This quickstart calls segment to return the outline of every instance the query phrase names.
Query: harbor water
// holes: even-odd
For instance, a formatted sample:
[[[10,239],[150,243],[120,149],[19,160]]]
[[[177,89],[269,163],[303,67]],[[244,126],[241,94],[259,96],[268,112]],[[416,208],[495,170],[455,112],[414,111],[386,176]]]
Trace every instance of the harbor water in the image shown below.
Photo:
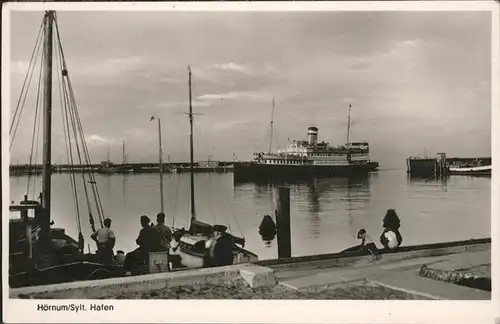
[[[403,245],[411,245],[477,238],[490,237],[490,191],[491,177],[452,176],[444,180],[409,179],[404,170],[384,170],[359,179],[332,178],[328,179],[318,179],[306,183],[290,184],[292,252],[293,256],[338,252],[359,243],[355,235],[360,228],[365,228],[374,241],[380,246],[379,239],[382,229],[382,220],[388,207],[396,209],[402,224]],[[233,184],[233,174],[203,173],[195,176],[197,218],[202,221],[227,225],[234,234],[246,237],[246,248],[257,254],[260,259],[277,258],[277,240],[263,241],[257,230],[264,214],[273,214],[272,185],[251,183]],[[112,227],[117,238],[115,250],[131,251],[137,247],[135,241],[140,229],[139,217],[147,214],[156,224],[156,215],[160,210],[159,174],[96,175],[105,215],[113,220]],[[164,195],[166,223],[185,228],[189,227],[189,174],[164,174]],[[54,227],[65,228],[68,234],[77,239],[77,218],[68,174],[57,174],[52,176],[52,219],[55,223]],[[86,241],[86,249],[95,250],[95,244],[90,238],[91,232],[83,187],[79,186],[80,221]],[[27,192],[28,176],[10,177],[10,200],[18,203]],[[40,193],[41,177],[31,177],[29,198]]]

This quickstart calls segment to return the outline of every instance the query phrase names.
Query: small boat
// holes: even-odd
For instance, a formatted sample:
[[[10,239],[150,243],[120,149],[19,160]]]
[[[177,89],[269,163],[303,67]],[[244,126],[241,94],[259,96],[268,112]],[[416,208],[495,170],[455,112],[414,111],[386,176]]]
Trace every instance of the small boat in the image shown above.
[[[114,163],[110,160],[110,156],[109,147],[108,148],[108,157],[106,161],[102,161],[97,170],[98,173],[105,174],[129,173],[133,173],[133,168],[127,164],[127,162],[125,152],[125,143],[124,141],[122,142],[123,148],[123,159],[122,164],[118,164]]]
[[[449,167],[449,172],[450,174],[461,175],[491,175],[491,169],[492,171],[491,165],[487,165],[489,166],[484,166],[464,167]]]
[[[53,82],[52,72],[52,63],[55,62],[57,68],[55,72],[61,75],[61,91],[68,100],[64,102],[63,117],[65,127],[73,127],[74,132],[65,132],[66,149],[70,160],[69,174],[78,228],[78,241],[66,234],[65,229],[51,227],[55,224],[51,219],[52,213],[51,176],[53,172],[51,143],[52,143],[52,100],[52,91],[44,91],[39,109],[44,110],[37,115],[43,115],[43,144],[42,191],[37,200],[28,200],[27,194],[18,205],[12,204],[9,208],[11,215],[20,217],[9,218],[9,286],[14,287],[53,284],[71,281],[76,281],[116,277],[124,275],[123,267],[114,263],[102,263],[95,254],[84,253],[84,238],[82,231],[80,212],[86,207],[92,231],[96,230],[94,215],[95,211],[102,228],[104,216],[97,186],[93,172],[88,173],[76,171],[76,165],[85,165],[90,168],[91,164],[83,131],[63,52],[55,11],[45,11],[42,26],[44,33],[39,33],[36,46],[44,45],[42,54],[45,58],[40,69],[44,76],[43,81],[44,89],[48,89]],[[85,188],[86,204],[80,204],[76,189],[77,183]],[[13,116],[12,126],[19,122],[23,110],[20,106],[21,111]],[[9,134],[13,143],[16,134],[10,128]],[[60,60],[46,59],[59,56]],[[36,64],[36,59],[29,64]],[[37,144],[33,140],[32,147]],[[40,80],[38,86],[43,86]]]

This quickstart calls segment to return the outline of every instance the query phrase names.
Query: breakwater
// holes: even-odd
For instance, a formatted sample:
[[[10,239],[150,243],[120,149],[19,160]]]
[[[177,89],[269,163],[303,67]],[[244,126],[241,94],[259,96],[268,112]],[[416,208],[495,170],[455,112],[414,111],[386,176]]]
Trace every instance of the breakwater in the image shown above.
[[[130,163],[124,164],[100,163],[102,164],[80,165],[58,164],[52,164],[52,173],[67,173],[71,171],[78,172],[93,172],[107,174],[132,173],[160,173],[160,167],[158,163]],[[204,161],[193,164],[193,172],[232,172],[234,162],[220,161]],[[9,166],[9,174],[13,176],[42,174],[43,166],[39,164],[17,164]],[[176,173],[189,172],[191,169],[191,164],[188,162],[175,162],[163,164],[162,169],[164,173]]]

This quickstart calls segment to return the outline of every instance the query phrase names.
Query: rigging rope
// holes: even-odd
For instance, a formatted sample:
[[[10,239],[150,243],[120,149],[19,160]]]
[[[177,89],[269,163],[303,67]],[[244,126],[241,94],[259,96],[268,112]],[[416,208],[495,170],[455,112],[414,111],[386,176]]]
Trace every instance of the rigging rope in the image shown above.
[[[213,215],[213,223],[216,224],[216,215],[214,211],[213,204],[211,197],[211,190],[209,190],[208,193],[208,197],[209,201],[210,209]],[[211,176],[209,173],[209,184],[211,181]],[[230,230],[231,232],[230,224],[228,224]]]
[[[235,213],[234,214],[234,210],[227,197],[224,193],[223,191],[221,192],[223,196],[228,204],[234,219],[241,234],[244,239],[245,237],[243,231],[239,224],[238,220]]]
[[[9,135],[11,138],[10,149],[12,147],[19,124],[24,107],[27,96],[27,89],[31,83],[32,75],[33,77],[34,66],[36,63],[41,46],[39,45],[42,43],[44,32],[43,27],[46,18],[44,17],[38,33],[34,48],[31,56],[29,65],[28,66],[28,70],[25,77],[21,91],[11,123],[9,131]],[[12,134],[14,124],[16,124],[15,128]],[[16,121],[16,116],[17,118],[17,124]],[[26,81],[28,83],[26,86]],[[31,68],[33,65],[33,69]]]
[[[175,222],[175,218],[177,210],[177,204],[179,188],[180,180],[179,181],[179,176],[177,176],[177,181],[175,194],[174,203],[173,218],[172,223],[172,227],[174,227]]]
[[[78,135],[75,118],[75,108],[72,104],[68,87],[66,82],[64,82],[65,78],[64,72],[63,73],[63,92],[65,100],[66,117],[71,120],[71,129],[75,143],[77,156],[80,166],[82,163],[82,153],[78,144]],[[95,226],[93,226],[93,222],[92,209],[90,202],[86,180],[85,174],[83,171],[81,174],[83,187],[86,199],[87,206],[91,225],[93,232],[95,232]],[[73,169],[74,162],[72,159],[70,168]],[[62,71],[65,71],[64,63],[63,61]],[[71,160],[72,158],[72,151],[70,148]],[[69,121],[68,124],[68,131],[70,131],[69,126]]]
[[[43,70],[42,68],[44,60],[44,56],[42,56],[40,69],[38,81],[37,92],[35,107],[35,114],[33,126],[33,130],[31,146],[29,161],[29,169],[26,194],[30,194],[29,193],[30,184],[32,176],[32,167],[37,158],[38,149],[40,124],[38,116],[40,111],[41,102],[40,101],[40,95],[44,88],[43,86],[42,79]],[[34,199],[35,182],[33,185],[33,197]],[[35,156],[33,159],[33,152],[35,149]],[[34,182],[36,181],[36,177],[34,177]],[[36,134],[36,139],[34,138]]]
[[[89,150],[86,143],[80,116],[77,106],[76,100],[70,78],[68,72],[63,49],[56,17],[54,17],[55,21],[55,30],[57,37],[57,43],[59,50],[61,64],[64,83],[64,89],[66,101],[72,122],[72,128],[76,146],[79,162],[82,165],[91,166]],[[102,204],[92,169],[88,176],[91,187],[101,227],[103,227],[104,214]],[[95,223],[91,208],[87,185],[87,181],[85,176],[85,172],[82,172],[82,180],[89,212],[89,221],[92,229],[95,233]]]
[[[63,128],[66,146],[68,162],[70,169],[69,175],[71,188],[73,196],[75,213],[76,215],[77,227],[79,235],[82,232],[81,227],[81,221],[80,214],[78,197],[77,193],[76,182],[75,174],[73,166],[74,162],[73,158],[73,154],[71,146],[71,136],[69,123],[68,108],[66,104],[66,99],[64,95],[64,91],[63,80],[61,76],[57,72],[57,78],[59,82],[60,95],[62,116],[63,116]],[[58,66],[62,64],[60,60],[60,55],[56,55],[56,59]]]

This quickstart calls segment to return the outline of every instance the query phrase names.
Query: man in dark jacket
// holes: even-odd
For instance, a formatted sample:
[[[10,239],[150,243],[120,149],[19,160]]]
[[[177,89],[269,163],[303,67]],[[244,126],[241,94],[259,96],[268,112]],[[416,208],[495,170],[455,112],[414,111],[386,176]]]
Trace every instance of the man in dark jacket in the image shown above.
[[[127,271],[135,274],[140,273],[144,271],[144,266],[148,264],[149,260],[149,252],[158,252],[163,250],[161,243],[161,238],[159,233],[154,228],[150,226],[150,220],[148,216],[144,215],[140,217],[140,221],[142,228],[139,233],[136,243],[139,247],[135,250],[131,252],[126,255],[124,267]]]
[[[218,266],[233,265],[233,252],[232,254],[233,246],[233,240],[230,234],[226,233],[227,227],[223,225],[213,225],[214,235],[214,241],[210,247],[210,255],[212,262],[211,266],[217,267]]]
[[[136,241],[137,244],[142,253],[149,254],[149,252],[157,252],[162,250],[161,237],[159,233],[155,228],[150,226],[150,220],[148,216],[143,215],[140,220],[142,228]]]

